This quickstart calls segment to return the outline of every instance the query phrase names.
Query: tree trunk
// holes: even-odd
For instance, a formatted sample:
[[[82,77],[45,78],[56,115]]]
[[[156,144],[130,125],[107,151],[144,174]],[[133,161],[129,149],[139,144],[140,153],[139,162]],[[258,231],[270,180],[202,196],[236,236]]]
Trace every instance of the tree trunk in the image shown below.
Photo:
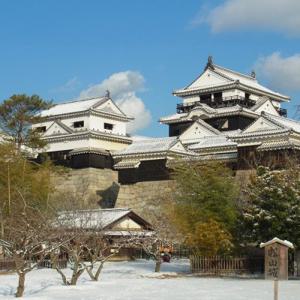
[[[69,283],[64,273],[56,266],[55,268],[60,275],[61,275],[64,285],[69,285]]]
[[[74,271],[72,275],[71,282],[70,280],[70,285],[76,285],[78,280],[78,279],[84,271],[84,269],[80,269],[79,271]]]
[[[16,297],[22,297],[24,292],[25,286],[25,272],[20,272],[20,273],[18,272],[19,279],[18,284],[16,295]]]
[[[91,280],[96,281],[96,279],[94,275],[92,269],[93,271],[93,267],[86,267],[86,270],[91,279]]]
[[[98,281],[100,274],[103,268],[104,262],[105,261],[101,262],[99,267],[98,268],[96,273],[94,277],[96,278],[93,280]]]
[[[94,275],[93,271],[94,263],[92,263],[92,265],[88,267],[86,265],[85,269],[90,277],[92,281],[98,281],[99,279],[100,274],[103,268],[105,261],[101,261],[99,266]]]
[[[2,212],[0,212],[1,213],[0,228],[0,236],[2,240],[4,236],[4,230],[5,226],[4,228],[4,222],[2,214]]]
[[[156,258],[155,271],[156,272],[160,272],[161,264],[161,258],[157,259]]]

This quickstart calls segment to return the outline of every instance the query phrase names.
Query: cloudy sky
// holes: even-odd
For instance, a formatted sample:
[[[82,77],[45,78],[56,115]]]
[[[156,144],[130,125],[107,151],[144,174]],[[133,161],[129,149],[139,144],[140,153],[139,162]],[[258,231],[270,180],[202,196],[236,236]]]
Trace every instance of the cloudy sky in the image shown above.
[[[56,102],[103,95],[108,88],[112,97],[126,113],[137,118],[128,129],[134,134],[156,136],[167,136],[167,127],[158,123],[158,117],[174,113],[176,105],[181,100],[171,95],[172,90],[185,86],[201,73],[209,55],[213,55],[215,63],[242,72],[249,73],[255,68],[259,80],[273,89],[292,96],[292,103],[285,105],[289,110],[289,117],[295,117],[296,105],[300,105],[300,0],[226,0],[220,1],[172,0],[109,0],[42,0],[0,0],[0,100],[4,99],[15,93],[38,94],[47,99],[52,99]]]

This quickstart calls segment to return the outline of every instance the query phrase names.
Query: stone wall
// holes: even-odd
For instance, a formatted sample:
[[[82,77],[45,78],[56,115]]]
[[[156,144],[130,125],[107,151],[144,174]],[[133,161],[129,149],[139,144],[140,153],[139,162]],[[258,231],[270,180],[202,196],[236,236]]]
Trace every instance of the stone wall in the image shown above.
[[[163,180],[161,181],[150,181],[140,182],[132,184],[121,184],[120,187],[115,207],[124,207],[132,209],[143,217],[145,211],[147,210],[151,211],[153,208],[151,207],[168,195],[168,193],[175,193],[175,182],[171,180]],[[236,180],[241,184],[242,188],[246,186],[249,182],[251,176],[255,174],[256,170],[237,170],[236,173]]]
[[[171,180],[151,181],[138,182],[133,184],[118,184],[118,174],[115,170],[107,169],[86,168],[84,169],[70,169],[67,174],[57,176],[53,179],[57,190],[65,195],[73,195],[76,201],[80,201],[92,208],[99,207],[107,208],[114,207],[124,207],[133,209],[137,213],[142,215],[145,210],[151,210],[150,206],[163,200],[166,195],[175,191],[175,182]],[[255,170],[240,170],[236,172],[236,179],[243,185],[247,184],[251,175],[255,174]]]
[[[119,191],[118,174],[115,170],[107,169],[85,168],[83,169],[69,169],[65,174],[53,176],[53,181],[58,195],[62,194],[62,197],[72,197],[78,201],[82,201],[82,204],[88,205],[91,208],[100,206],[104,208],[109,207],[113,207],[115,203]]]
[[[118,197],[115,206],[120,208],[124,207],[133,209],[136,213],[143,215],[143,212],[148,206],[155,205],[156,201],[163,200],[163,196],[164,197],[175,189],[175,182],[171,180],[164,180],[160,181],[148,181],[125,185],[120,185]]]

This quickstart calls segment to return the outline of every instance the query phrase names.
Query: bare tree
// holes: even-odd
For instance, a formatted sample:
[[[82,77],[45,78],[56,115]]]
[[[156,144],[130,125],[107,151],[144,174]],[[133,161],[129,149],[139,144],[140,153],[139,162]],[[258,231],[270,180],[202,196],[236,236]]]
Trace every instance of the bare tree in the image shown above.
[[[75,211],[74,213],[69,212],[67,213],[61,213],[57,218],[53,225],[55,233],[55,238],[51,242],[53,246],[54,251],[52,251],[50,256],[53,265],[62,278],[63,283],[66,285],[76,285],[79,278],[83,273],[85,269],[83,262],[86,251],[86,246],[88,238],[86,230],[82,220],[79,221]],[[60,258],[61,254],[65,255],[68,259],[68,262],[71,267],[72,271],[71,279],[70,277],[69,279],[58,263]]]
[[[86,260],[84,264],[85,269],[90,277],[92,281],[98,281],[105,262],[111,258],[119,252],[117,251],[121,248],[121,244],[118,248],[111,249],[111,244],[109,239],[102,234],[95,234],[90,237],[86,246],[87,255]]]
[[[5,255],[13,259],[15,263],[16,271],[18,275],[18,285],[16,293],[16,297],[22,297],[25,289],[25,278],[27,273],[31,271],[39,265],[50,251],[50,245],[48,241],[49,235],[49,221],[47,216],[43,214],[38,210],[26,207],[21,214],[14,212],[6,221],[6,226],[4,238],[5,242],[2,243]]]

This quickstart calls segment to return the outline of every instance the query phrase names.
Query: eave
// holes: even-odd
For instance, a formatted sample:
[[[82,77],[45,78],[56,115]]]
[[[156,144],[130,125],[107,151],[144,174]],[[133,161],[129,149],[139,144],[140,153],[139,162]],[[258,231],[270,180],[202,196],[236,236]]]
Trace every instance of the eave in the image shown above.
[[[77,140],[84,139],[88,139],[92,138],[110,141],[113,141],[122,143],[127,144],[131,144],[132,142],[133,141],[129,138],[124,136],[109,134],[102,132],[87,131],[83,132],[65,135],[58,135],[54,136],[42,137],[42,139],[47,141],[47,143],[53,143],[65,141]]]
[[[92,109],[88,109],[88,110],[81,111],[79,112],[65,113],[47,116],[42,117],[44,118],[43,122],[47,121],[64,119],[76,117],[79,117],[92,115],[104,117],[110,119],[124,121],[128,121],[135,119],[130,117],[124,116],[103,112],[96,110]]]
[[[254,141],[261,140],[265,140],[266,138],[283,137],[290,135],[291,131],[287,129],[282,129],[282,130],[275,131],[277,130],[264,131],[260,131],[262,132],[257,131],[249,133],[243,133],[239,135],[235,136],[231,136],[231,138],[230,139],[235,142],[239,143],[243,141],[247,141],[256,140]]]
[[[116,159],[121,159],[132,160],[136,159],[143,160],[147,160],[166,159],[169,155],[174,156],[192,156],[196,155],[192,152],[178,152],[170,150],[166,150],[168,151],[160,151],[146,152],[148,151],[143,152],[126,154],[112,154],[113,158]]]
[[[260,115],[255,112],[246,111],[242,109],[241,110],[229,112],[214,113],[210,115],[202,114],[202,115],[198,117],[203,120],[215,118],[219,117],[230,116],[244,116],[249,117],[255,119],[257,119]],[[167,120],[160,120],[160,123],[167,124],[181,123],[185,122],[194,121],[188,116],[184,116],[183,118]]]
[[[265,91],[252,87],[249,86],[238,81],[235,81],[235,82],[222,85],[215,86],[204,88],[183,89],[174,91],[172,94],[175,96],[179,96],[180,97],[185,96],[198,95],[201,93],[213,92],[217,91],[221,91],[238,88],[244,91],[251,92],[253,92],[259,95],[263,96],[267,96],[279,101],[289,102],[290,98],[290,97],[284,95],[280,95],[273,93]]]

